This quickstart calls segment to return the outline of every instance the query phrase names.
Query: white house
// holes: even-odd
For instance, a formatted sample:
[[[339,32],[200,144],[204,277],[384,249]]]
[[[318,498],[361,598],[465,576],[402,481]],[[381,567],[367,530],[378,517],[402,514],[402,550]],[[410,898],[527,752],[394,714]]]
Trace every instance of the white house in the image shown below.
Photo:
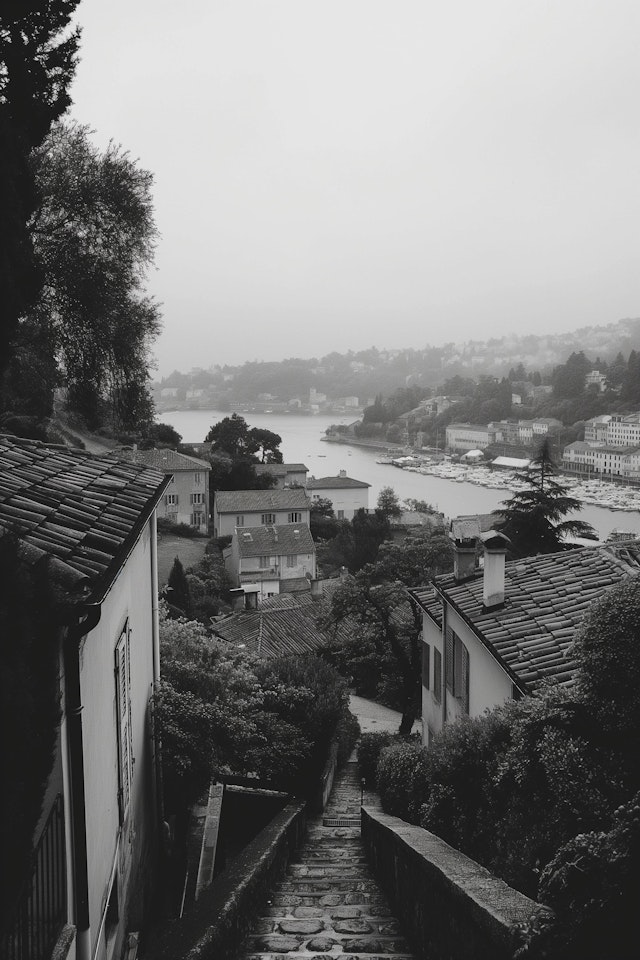
[[[305,491],[297,488],[284,489],[235,491],[217,491],[214,498],[214,537],[232,536],[236,528],[288,524],[309,524],[310,516],[310,501]]]
[[[37,915],[39,928],[49,930],[52,939],[43,955],[82,960],[109,960],[121,957],[130,932],[140,930],[150,907],[158,862],[160,828],[154,756],[149,735],[149,701],[159,674],[157,595],[156,512],[169,479],[148,466],[11,437],[0,437],[0,532],[16,535],[24,567],[44,564],[59,597],[58,640],[62,719],[59,728],[57,753],[41,820],[34,836],[34,863],[31,884],[27,884],[10,940],[16,956],[35,956],[23,939],[22,918]]]
[[[492,426],[463,423],[453,423],[446,427],[446,448],[452,452],[466,452],[473,449],[484,449],[495,441],[495,431]]]
[[[310,581],[316,577],[316,549],[308,526],[305,522],[297,524],[263,525],[255,527],[237,527],[234,533],[226,566],[236,585],[257,592],[260,601],[287,590],[310,589]]]
[[[474,518],[453,520],[451,534],[454,546],[454,573],[435,578],[428,587],[409,591],[423,611],[422,657],[423,715],[423,741],[425,745],[447,723],[464,714],[474,717],[513,698],[533,693],[548,679],[564,685],[573,683],[576,664],[570,651],[574,633],[592,602],[603,594],[612,583],[629,574],[640,574],[640,542],[630,541],[536,556],[505,563],[506,542],[495,530],[482,535]],[[484,549],[484,568],[476,568],[476,542],[481,539]]]
[[[290,486],[297,486],[304,487],[307,481],[308,467],[302,463],[265,463],[263,464],[257,464],[254,469],[258,476],[268,474],[276,479],[275,487],[279,489],[283,489]]]
[[[128,459],[137,464],[144,464],[160,472],[169,478],[169,484],[165,494],[158,508],[158,516],[193,527],[200,533],[207,534],[209,529],[209,475],[212,465],[208,462],[167,448],[144,450],[126,448],[116,452],[115,456],[121,459]]]
[[[312,500],[327,499],[332,502],[335,515],[337,519],[351,520],[359,509],[368,509],[370,484],[348,477],[345,470],[340,470],[338,476],[318,478],[311,477],[307,482],[307,490]]]

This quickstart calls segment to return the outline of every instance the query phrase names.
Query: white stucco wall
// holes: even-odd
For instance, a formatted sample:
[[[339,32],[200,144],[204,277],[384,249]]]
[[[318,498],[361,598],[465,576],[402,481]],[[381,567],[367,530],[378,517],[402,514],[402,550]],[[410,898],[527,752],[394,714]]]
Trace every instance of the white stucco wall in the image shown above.
[[[309,509],[297,507],[280,510],[266,509],[258,511],[239,511],[233,514],[227,513],[220,514],[216,511],[214,515],[215,531],[214,535],[217,537],[232,536],[237,526],[237,517],[244,517],[244,523],[239,528],[261,526],[261,518],[263,514],[270,513],[275,515],[275,525],[286,524],[293,522],[310,524]],[[294,512],[301,515],[300,519],[293,521],[289,520],[289,515]]]
[[[140,920],[135,916],[143,888],[139,871],[150,868],[157,832],[147,713],[153,678],[152,607],[150,528],[148,524],[103,604],[100,622],[83,641],[80,657],[82,703],[86,706],[83,712],[83,743],[86,805],[91,947],[94,953],[99,938],[97,960],[107,956],[104,933],[100,928],[106,906],[112,869],[115,862],[118,878],[120,918],[118,940]],[[119,822],[118,791],[119,787],[117,703],[114,668],[116,646],[127,618],[131,629],[130,648],[130,673],[132,752],[135,761],[128,814],[122,829]],[[118,950],[118,944],[112,941],[109,951]]]
[[[369,488],[314,488],[310,493],[313,501],[320,498],[331,500],[336,518],[352,520],[355,513],[361,508],[368,509],[369,503]],[[343,511],[343,517],[339,517],[341,511]]]
[[[182,470],[174,472],[172,481],[167,488],[158,510],[158,515],[169,518],[174,522],[192,525],[197,529],[204,533],[208,532],[209,514],[209,471],[203,468],[202,470]],[[191,494],[199,495],[202,502],[197,504],[191,504]],[[192,514],[198,515],[198,524],[192,524]],[[168,501],[173,497],[177,497],[177,504]]]
[[[465,645],[469,654],[469,717],[479,716],[487,710],[503,703],[512,697],[512,679],[453,608],[447,607],[447,623],[460,638]],[[430,654],[430,687],[433,688],[433,647],[439,648],[442,658],[442,674],[443,694],[446,698],[446,722],[453,722],[462,712],[459,702],[446,688],[446,676],[442,636],[440,630],[427,615],[423,613],[423,642],[429,643],[432,647]],[[423,684],[423,742],[427,743],[427,724],[435,734],[443,728],[443,705],[435,702],[432,689],[426,690]]]

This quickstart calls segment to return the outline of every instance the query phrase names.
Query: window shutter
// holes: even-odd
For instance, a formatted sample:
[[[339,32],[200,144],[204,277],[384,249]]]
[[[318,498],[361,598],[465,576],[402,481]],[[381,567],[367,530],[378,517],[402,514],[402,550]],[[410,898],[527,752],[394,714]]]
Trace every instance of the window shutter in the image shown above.
[[[125,819],[130,799],[133,761],[131,745],[131,714],[130,691],[130,633],[127,622],[118,641],[115,652],[116,666],[116,682],[118,717],[119,788],[120,819],[122,823]]]
[[[454,635],[451,628],[447,626],[446,635],[446,644],[445,655],[446,661],[445,665],[446,677],[445,675],[447,689],[454,694]]]
[[[422,641],[422,684],[425,689],[430,690],[430,645]]]
[[[464,647],[460,639],[457,635],[454,635],[454,693],[457,698],[462,697],[462,671],[463,651]]]
[[[462,689],[461,694],[462,703],[465,713],[469,715],[470,683],[470,662],[468,650],[462,643],[462,666],[461,685]]]
[[[441,703],[442,677],[442,659],[440,651],[434,646],[434,670],[433,693],[434,699],[437,703]]]

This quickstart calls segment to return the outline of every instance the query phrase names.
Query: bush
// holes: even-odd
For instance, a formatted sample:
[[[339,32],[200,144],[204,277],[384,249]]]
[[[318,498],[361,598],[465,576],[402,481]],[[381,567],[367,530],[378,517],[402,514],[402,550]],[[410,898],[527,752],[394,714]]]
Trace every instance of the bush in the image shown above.
[[[358,748],[358,762],[361,775],[367,782],[368,784],[373,785],[376,781],[376,773],[379,757],[382,750],[393,743],[398,740],[397,736],[388,732],[365,733],[361,738]]]
[[[338,724],[337,731],[338,747],[337,762],[340,767],[349,759],[360,737],[361,732],[359,723],[356,717],[348,710],[341,715]]]
[[[542,873],[540,885],[540,900],[555,912],[555,921],[540,924],[535,917],[522,930],[524,945],[515,956],[535,960],[576,960],[600,960],[604,957],[614,957],[618,960],[631,960],[638,955],[637,930],[637,911],[640,900],[640,793],[615,811],[607,830],[580,834],[561,847]]]
[[[158,533],[191,539],[202,536],[195,528],[187,524],[174,522],[165,517],[158,517],[157,522]]]
[[[392,815],[415,823],[416,801],[414,794],[414,786],[426,761],[427,750],[416,741],[404,740],[383,749],[378,759],[376,782],[384,810]]]

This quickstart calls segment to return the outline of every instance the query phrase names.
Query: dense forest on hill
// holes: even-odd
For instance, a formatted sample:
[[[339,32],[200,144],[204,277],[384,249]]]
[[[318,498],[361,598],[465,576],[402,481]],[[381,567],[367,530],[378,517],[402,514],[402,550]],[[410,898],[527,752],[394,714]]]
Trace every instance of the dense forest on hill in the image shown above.
[[[230,403],[263,399],[288,400],[292,398],[308,399],[311,388],[331,398],[357,397],[362,406],[379,394],[389,394],[402,386],[432,388],[456,376],[477,379],[482,376],[505,377],[520,364],[547,377],[573,353],[582,351],[595,362],[611,363],[619,352],[626,356],[640,344],[640,319],[626,319],[605,326],[582,328],[566,334],[539,335],[529,334],[412,349],[380,350],[374,347],[355,352],[340,353],[335,351],[321,357],[289,358],[279,362],[248,362],[239,366],[212,366],[185,372],[175,371],[154,385],[156,398],[160,400],[162,389],[175,391],[174,399],[183,402],[200,397],[221,407]]]

